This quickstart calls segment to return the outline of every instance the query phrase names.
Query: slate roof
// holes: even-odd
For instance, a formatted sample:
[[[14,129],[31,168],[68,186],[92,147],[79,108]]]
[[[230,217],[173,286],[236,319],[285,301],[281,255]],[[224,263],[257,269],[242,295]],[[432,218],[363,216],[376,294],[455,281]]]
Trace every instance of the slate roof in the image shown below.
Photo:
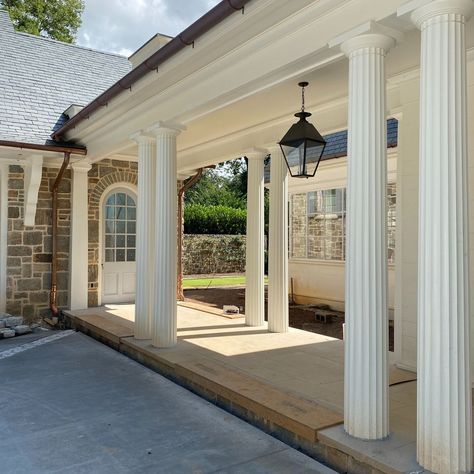
[[[0,8],[0,140],[16,141],[37,144],[55,144],[49,136],[64,123],[66,118],[62,113],[72,104],[84,106],[130,71],[131,66],[127,58],[114,54],[101,52],[41,37],[19,32],[15,32],[7,12]]]
[[[347,130],[346,130],[330,134],[323,136],[327,142],[327,144],[322,157],[322,160],[347,156]],[[387,119],[387,147],[389,148],[396,147],[398,142],[398,120],[393,118]]]
[[[334,133],[325,135],[324,138],[326,140],[327,144],[321,159],[322,161],[347,156],[347,141],[348,131],[344,130]],[[398,143],[398,120],[394,118],[387,119],[387,148],[397,147]],[[270,182],[270,161],[269,159],[265,167],[265,184]]]

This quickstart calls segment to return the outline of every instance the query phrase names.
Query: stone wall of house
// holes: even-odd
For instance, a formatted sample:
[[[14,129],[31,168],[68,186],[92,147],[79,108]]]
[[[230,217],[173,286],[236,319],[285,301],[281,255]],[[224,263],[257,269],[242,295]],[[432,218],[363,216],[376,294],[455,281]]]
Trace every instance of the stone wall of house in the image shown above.
[[[242,235],[201,235],[185,234],[183,246],[183,273],[186,275],[224,273],[241,273],[245,271],[245,241],[246,237]]]
[[[137,186],[137,163],[133,162],[113,160],[106,159],[98,163],[94,164],[88,174],[88,187],[89,203],[88,212],[89,226],[88,233],[89,241],[88,264],[88,307],[94,307],[98,305],[99,277],[99,268],[100,216],[100,199],[109,186],[118,183],[127,183]]]
[[[35,223],[33,227],[24,227],[24,172],[21,166],[10,166],[9,170],[8,191],[8,246],[7,269],[7,312],[17,315],[23,315],[27,321],[31,321],[49,313],[49,294],[51,279],[51,261],[52,257],[51,234],[51,190],[57,175],[58,169],[43,168],[41,185],[39,191]],[[66,307],[68,303],[68,283],[70,211],[71,175],[69,169],[65,174],[59,188],[58,204],[58,307]]]

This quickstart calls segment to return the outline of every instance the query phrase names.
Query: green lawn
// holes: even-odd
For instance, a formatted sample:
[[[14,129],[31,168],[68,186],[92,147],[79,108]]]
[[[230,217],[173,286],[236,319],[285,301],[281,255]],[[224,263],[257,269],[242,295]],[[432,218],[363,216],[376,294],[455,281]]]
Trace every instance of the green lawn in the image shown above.
[[[183,288],[199,287],[218,286],[222,286],[245,285],[246,280],[244,276],[219,276],[221,277],[207,278],[199,278],[193,279],[183,278]],[[267,277],[265,277],[265,283],[267,283]]]

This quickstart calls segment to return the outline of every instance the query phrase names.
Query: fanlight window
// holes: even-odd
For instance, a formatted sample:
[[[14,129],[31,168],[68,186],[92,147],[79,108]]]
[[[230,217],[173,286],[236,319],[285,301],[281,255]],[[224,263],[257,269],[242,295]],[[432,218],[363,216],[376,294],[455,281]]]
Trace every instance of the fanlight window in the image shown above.
[[[134,262],[136,258],[136,203],[135,198],[125,191],[120,191],[112,194],[107,198],[105,205],[105,262]]]

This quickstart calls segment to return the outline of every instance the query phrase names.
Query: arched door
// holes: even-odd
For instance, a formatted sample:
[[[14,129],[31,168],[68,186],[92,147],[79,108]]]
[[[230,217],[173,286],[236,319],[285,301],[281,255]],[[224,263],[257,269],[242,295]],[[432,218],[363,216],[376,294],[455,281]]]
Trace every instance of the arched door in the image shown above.
[[[102,304],[134,302],[135,298],[136,260],[136,195],[128,189],[115,189],[106,196],[103,206],[102,283]]]

